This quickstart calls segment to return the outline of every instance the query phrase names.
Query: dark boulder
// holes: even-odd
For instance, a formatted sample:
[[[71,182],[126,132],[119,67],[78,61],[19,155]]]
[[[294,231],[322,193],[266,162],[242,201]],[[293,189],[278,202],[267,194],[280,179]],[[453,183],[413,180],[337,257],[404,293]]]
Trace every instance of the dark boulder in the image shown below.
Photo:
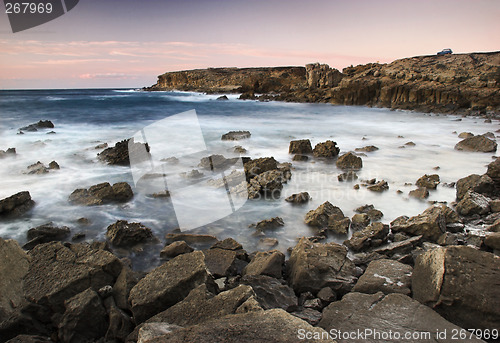
[[[357,156],[353,153],[351,152],[347,152],[349,153],[344,154],[338,158],[336,162],[336,166],[340,169],[347,170],[358,170],[362,168],[362,161],[361,157]]]
[[[27,126],[23,127],[19,129],[20,131],[35,132],[39,130],[37,129],[42,129],[53,128],[55,127],[53,123],[49,120],[41,120],[37,123],[31,124]]]
[[[359,251],[367,249],[371,247],[376,247],[381,245],[387,241],[387,236],[389,232],[389,226],[378,222],[377,223],[373,223],[368,226],[360,231],[355,232],[350,239],[345,241],[344,244],[352,250]]]
[[[307,203],[311,198],[308,192],[299,192],[301,193],[293,194],[285,199],[285,201],[296,204]]]
[[[246,275],[240,280],[241,284],[250,285],[256,294],[256,298],[258,302],[263,309],[281,308],[287,311],[294,310],[298,305],[298,299],[293,289],[277,279],[266,275]]]
[[[313,155],[316,157],[328,158],[332,158],[338,156],[340,149],[336,146],[337,143],[330,140],[328,140],[325,142],[317,143],[313,150]]]
[[[304,162],[309,160],[309,157],[307,155],[297,154],[292,158],[292,161],[295,161]]]
[[[223,96],[220,96],[215,100],[220,101],[225,101],[229,100],[227,96],[225,95],[221,95]]]
[[[78,189],[72,192],[72,193],[69,197],[69,201],[75,204],[89,206],[96,205],[100,205],[112,203],[120,203],[127,202],[133,198],[133,193],[129,184],[125,182],[119,182],[121,183],[116,183],[112,186],[108,183],[103,183],[95,185],[87,189]]]
[[[429,189],[436,189],[437,185],[440,183],[440,179],[439,175],[435,174],[429,175],[425,174],[425,175],[421,177],[416,181],[416,186],[421,187]]]
[[[289,154],[301,154],[299,155],[308,154],[312,154],[313,152],[310,140],[308,139],[305,139],[301,140],[294,140],[290,142],[289,147]]]
[[[466,138],[455,145],[455,149],[458,150],[477,152],[495,152],[497,149],[497,144],[495,141],[488,138],[482,135]]]
[[[16,217],[20,216],[31,209],[36,203],[31,199],[31,194],[27,191],[23,191],[4,199],[0,200],[0,217]]]
[[[68,238],[70,234],[70,229],[65,226],[61,227],[57,227],[52,224],[54,223],[49,223],[33,228],[29,229],[27,233],[27,238],[28,242],[22,247],[26,249],[31,249],[38,244],[51,242],[54,241],[60,241],[64,240]]]
[[[278,162],[272,157],[266,157],[248,161],[244,165],[244,169],[248,180],[258,175],[268,171],[274,170],[278,168]]]
[[[115,147],[110,147],[106,149],[97,155],[98,159],[111,165],[130,166],[130,155],[143,158],[149,158],[150,154],[150,146],[146,143],[135,143],[132,138],[115,143]]]
[[[109,225],[107,229],[106,236],[112,245],[119,247],[129,247],[152,240],[153,236],[151,229],[150,229],[139,223],[129,223],[124,220],[119,220],[113,224]]]
[[[411,291],[411,279],[413,267],[393,260],[385,259],[381,259],[370,262],[367,268],[354,287],[352,292],[357,292],[374,294],[380,291],[386,294],[395,293],[410,295]]]

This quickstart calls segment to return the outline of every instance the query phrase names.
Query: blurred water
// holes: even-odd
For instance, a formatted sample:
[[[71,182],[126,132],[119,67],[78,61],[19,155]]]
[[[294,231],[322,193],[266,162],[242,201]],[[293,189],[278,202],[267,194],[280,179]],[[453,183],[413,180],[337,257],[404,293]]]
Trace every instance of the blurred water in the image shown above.
[[[368,145],[374,145],[381,149],[363,156],[363,169],[357,173],[361,179],[375,178],[389,182],[390,190],[378,195],[365,189],[353,190],[354,183],[341,183],[336,179],[339,172],[334,163],[317,160],[293,163],[292,179],[284,188],[280,199],[248,202],[232,215],[194,231],[215,234],[219,238],[234,237],[249,251],[257,250],[259,237],[253,236],[254,230],[248,225],[275,216],[282,216],[285,227],[265,235],[278,238],[280,250],[284,251],[295,243],[297,237],[315,233],[303,223],[304,214],[327,200],[342,209],[347,216],[353,216],[355,208],[370,203],[385,214],[382,221],[388,222],[401,215],[416,215],[429,206],[427,202],[408,198],[408,193],[415,186],[405,186],[427,173],[439,173],[442,183],[453,182],[472,173],[483,174],[492,154],[459,152],[452,149],[459,140],[456,133],[467,131],[477,134],[498,130],[498,125],[484,123],[482,119],[434,115],[360,107],[335,106],[323,104],[298,104],[271,102],[239,101],[234,94],[229,101],[216,101],[217,95],[177,92],[139,92],[131,90],[45,90],[41,91],[0,91],[0,150],[16,147],[17,157],[0,159],[0,199],[27,189],[37,204],[31,215],[15,220],[3,220],[0,224],[0,236],[25,241],[26,230],[52,220],[56,225],[67,225],[75,232],[84,231],[89,239],[103,239],[107,226],[119,219],[141,222],[152,229],[160,238],[178,226],[170,201],[148,198],[138,193],[130,203],[95,207],[72,206],[66,200],[73,190],[103,182],[134,182],[129,168],[105,165],[97,160],[96,145],[106,143],[113,145],[118,141],[131,137],[139,130],[171,115],[190,110],[196,110],[208,149],[226,151],[239,144],[248,150],[246,155],[252,158],[274,156],[279,162],[292,162],[287,148],[291,139],[309,138],[313,145],[328,139],[335,141],[343,153]],[[54,121],[56,134],[47,135],[48,130],[18,135],[18,128],[42,120]],[[25,175],[27,166],[40,161],[46,165],[53,160],[57,161],[62,169],[43,175]],[[313,200],[304,206],[294,206],[284,201],[284,197],[300,191],[308,191]],[[440,185],[428,200],[453,202],[456,190]],[[249,130],[252,135],[250,139],[234,142],[220,141],[221,135],[232,130]],[[84,216],[92,221],[89,226],[79,226],[75,220]],[[399,148],[409,141],[416,143],[414,147]],[[334,237],[330,239],[341,242],[346,237]]]

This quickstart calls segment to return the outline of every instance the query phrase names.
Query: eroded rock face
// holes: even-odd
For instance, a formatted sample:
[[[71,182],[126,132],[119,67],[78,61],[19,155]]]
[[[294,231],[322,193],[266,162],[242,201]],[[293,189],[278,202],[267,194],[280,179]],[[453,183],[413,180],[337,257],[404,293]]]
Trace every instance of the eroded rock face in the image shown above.
[[[467,216],[475,214],[485,214],[490,212],[490,208],[489,203],[492,200],[481,194],[470,191],[468,191],[461,201],[457,205],[456,209],[458,213],[464,216]]]
[[[129,300],[134,318],[137,324],[141,323],[156,314],[170,307],[185,298],[191,290],[207,282],[211,277],[208,272],[205,263],[205,255],[200,251],[196,251],[191,253],[180,255],[158,267],[149,273],[134,286],[130,292]]]
[[[272,157],[263,157],[265,158],[260,158],[249,161],[244,164],[244,169],[247,176],[247,180],[265,172],[277,169],[279,163]]]
[[[344,294],[351,290],[356,280],[355,273],[355,265],[347,256],[347,250],[345,247],[335,243],[313,243],[306,238],[301,238],[299,242],[292,251],[288,264],[288,279],[291,286],[297,294],[308,291],[315,293],[325,287],[329,287],[339,294]]]
[[[109,226],[108,226],[106,235],[108,239],[114,246],[121,247],[130,247],[140,243],[143,243],[153,238],[152,230],[139,223],[129,223],[124,220],[118,220],[117,222]]]
[[[387,236],[389,232],[389,226],[378,222],[371,224],[362,230],[354,233],[350,239],[345,241],[344,244],[351,249],[355,251],[360,251],[366,249],[370,247],[376,247],[381,245],[387,241]]]
[[[54,226],[53,223],[49,223],[33,228],[29,229],[27,233],[27,238],[28,242],[23,246],[26,249],[32,249],[36,244],[46,243],[54,241],[60,241],[65,239],[69,237],[70,233],[70,229],[66,226],[60,227]]]
[[[380,291],[385,294],[398,293],[410,295],[411,291],[411,277],[413,268],[410,266],[393,260],[385,259],[381,259],[370,262],[367,268],[354,287],[353,292],[374,294]]]
[[[69,201],[75,204],[84,205],[86,206],[101,205],[115,202],[120,203],[127,202],[133,198],[133,193],[129,184],[125,182],[119,182],[121,183],[116,183],[112,186],[108,183],[103,183],[93,186],[88,189],[76,189],[69,197]]]
[[[313,152],[311,143],[309,139],[304,139],[302,140],[295,140],[290,142],[289,149],[289,154],[312,154]]]
[[[351,152],[347,152],[349,153],[344,154],[337,159],[336,164],[337,167],[344,170],[358,170],[362,168],[362,161],[361,157],[357,156],[353,153]]]
[[[437,330],[450,332],[461,328],[449,322],[431,309],[405,295],[395,293],[386,295],[381,292],[374,294],[366,294],[351,292],[343,297],[341,301],[331,303],[324,311],[319,326],[330,332],[334,329],[334,332],[357,332],[360,328],[387,333],[391,330],[394,338],[397,332],[401,338],[406,334],[413,334],[418,335],[422,332],[428,332],[435,336]],[[381,342],[381,338],[371,335],[352,341],[375,343]],[[438,339],[434,336],[426,340],[434,342],[445,341]],[[483,342],[477,339],[473,339],[469,342]]]
[[[426,239],[436,242],[441,235],[446,231],[446,216],[441,207],[437,206],[434,206],[427,209],[421,214],[410,218],[406,217],[400,217],[391,222],[391,230],[394,232],[402,232],[416,236],[421,235]]]
[[[4,199],[0,200],[0,217],[17,217],[23,214],[31,209],[36,203],[31,199],[31,194],[27,191],[23,191]]]
[[[185,241],[177,241],[169,244],[164,247],[160,253],[160,257],[165,258],[172,258],[182,254],[189,253],[194,251],[194,249],[189,246]]]
[[[293,290],[286,284],[275,278],[265,275],[245,275],[240,282],[245,285],[251,286],[256,295],[255,299],[263,309],[281,308],[288,311],[295,309],[298,305],[298,299]]]
[[[229,342],[234,341],[236,336],[238,342],[243,343],[271,342],[278,343],[302,342],[331,343],[331,340],[323,337],[328,337],[328,333],[324,330],[313,326],[281,309],[273,309],[265,311],[252,311],[247,313],[230,315],[217,319],[210,320],[200,324],[186,328],[180,329],[168,334],[161,336],[149,341],[157,343],[166,342],[176,343],[187,342],[201,342],[212,343]],[[317,335],[317,339],[307,339],[299,340],[298,335],[299,332],[310,332],[311,335]]]
[[[440,183],[440,179],[439,175],[435,174],[427,175],[426,173],[425,175],[418,179],[416,183],[417,186],[429,189],[436,189],[437,185]]]
[[[493,152],[497,150],[497,144],[495,141],[488,138],[482,135],[478,135],[480,136],[475,136],[466,138],[455,145],[455,150],[460,150],[478,152]]]
[[[146,159],[149,155],[150,149],[148,144],[138,143],[134,142],[133,138],[121,141],[116,143],[114,147],[110,147],[106,149],[97,155],[98,159],[112,165],[130,166],[130,161],[129,154],[133,154],[138,156],[143,155]]]
[[[316,209],[308,212],[305,217],[305,222],[307,225],[319,228],[322,228],[327,226],[330,220],[337,219],[341,220],[345,217],[341,209],[333,205],[327,201],[321,205]]]
[[[338,156],[340,149],[336,146],[337,143],[330,140],[328,140],[325,142],[317,143],[313,150],[313,154],[315,157],[332,158]]]
[[[266,275],[277,278],[282,278],[283,267],[285,260],[285,255],[279,251],[275,250],[270,251],[262,252],[257,252],[250,262],[243,271],[242,275]]]
[[[500,321],[500,299],[498,295],[498,280],[500,280],[500,258],[490,253],[465,246],[450,246],[431,250],[417,257],[414,268],[412,279],[413,298],[434,309],[449,321],[466,329],[470,328],[481,329],[494,328]]]
[[[493,180],[486,174],[481,176],[476,174],[472,174],[464,178],[459,179],[456,184],[456,196],[458,201],[462,200],[469,190],[478,193],[487,195],[492,194],[495,186]]]

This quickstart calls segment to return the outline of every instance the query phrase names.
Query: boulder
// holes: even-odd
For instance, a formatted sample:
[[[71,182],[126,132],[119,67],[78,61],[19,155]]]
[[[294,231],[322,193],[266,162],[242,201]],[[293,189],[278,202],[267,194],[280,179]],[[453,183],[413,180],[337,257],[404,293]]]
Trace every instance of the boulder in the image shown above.
[[[52,224],[54,223],[49,223],[33,228],[29,229],[27,233],[27,238],[28,242],[22,247],[29,250],[32,249],[36,244],[46,243],[54,241],[60,241],[64,240],[69,237],[70,233],[70,229],[65,226],[61,227],[57,227]]]
[[[493,254],[465,246],[450,246],[430,250],[418,256],[415,263],[412,279],[413,298],[434,309],[449,321],[465,329],[490,329],[496,327],[500,321],[500,297],[498,297],[498,280],[500,280],[500,258]]]
[[[215,154],[205,157],[203,157],[198,165],[200,167],[207,170],[216,171],[221,171],[226,169],[231,166],[233,166],[238,159],[239,158],[232,158],[226,159],[223,155]],[[199,173],[199,171],[197,175],[201,174]]]
[[[59,170],[60,168],[59,164],[55,161],[51,161],[49,164],[48,168],[52,170]]]
[[[466,138],[455,145],[455,149],[458,150],[477,152],[495,152],[497,149],[497,144],[495,141],[488,138],[482,135]]]
[[[90,288],[97,290],[104,286],[113,284],[123,268],[120,260],[108,251],[95,249],[86,244],[64,245],[60,242],[52,242],[38,245],[29,251],[30,262],[28,271],[24,278],[23,290],[27,300],[44,307],[55,313],[64,313],[64,301]]]
[[[486,174],[481,176],[476,174],[472,174],[464,178],[459,179],[456,184],[456,196],[458,201],[462,200],[469,190],[478,193],[488,195],[492,194],[495,186],[493,180]]]
[[[337,143],[330,140],[328,140],[325,142],[317,143],[312,152],[315,157],[330,158],[332,158],[338,156],[340,149],[336,146]]]
[[[110,243],[117,247],[129,247],[152,240],[153,236],[151,229],[150,229],[139,223],[129,223],[124,220],[119,220],[113,224],[109,225],[107,228],[106,236]]]
[[[468,191],[461,201],[457,204],[456,209],[459,214],[463,216],[469,216],[475,214],[480,214],[482,215],[490,212],[490,208],[489,203],[492,200],[483,195],[472,191]]]
[[[20,307],[24,299],[22,286],[23,278],[28,271],[29,265],[29,260],[28,255],[24,252],[16,241],[12,240],[5,240],[0,237],[0,323],[6,322],[7,320],[16,309]]]
[[[301,309],[290,313],[292,314],[292,315],[303,320],[311,325],[316,326],[319,322],[321,318],[322,314],[320,311],[310,308],[301,308]]]
[[[84,291],[76,295],[65,301],[65,311],[61,319],[58,336],[62,342],[82,342],[94,340],[101,338],[106,334],[107,326],[107,314],[99,296],[94,290],[89,288]]]
[[[110,147],[97,154],[98,159],[111,165],[130,166],[130,161],[129,154],[139,157],[140,156],[146,159],[150,157],[150,146],[146,143],[135,143],[133,138],[129,138],[131,139],[121,141],[116,143],[114,147]]]
[[[256,176],[265,172],[277,169],[278,165],[277,161],[272,157],[263,157],[265,158],[260,158],[246,162],[244,166],[245,173],[247,177],[247,181],[252,178]]]
[[[218,248],[220,249],[238,251],[243,249],[242,245],[236,241],[232,238],[227,238],[225,239],[217,242],[210,247],[212,249]]]
[[[49,170],[44,164],[39,161],[38,162],[27,167],[28,172],[26,173],[30,175],[35,175],[35,174],[39,175],[41,174],[45,174],[49,172]]]
[[[251,137],[251,133],[248,131],[231,131],[221,136],[221,140],[225,141],[226,140],[232,141],[246,139]],[[227,96],[226,99],[224,100],[227,100]]]
[[[256,299],[260,305],[264,310],[275,308],[280,308],[289,311],[294,310],[298,305],[298,300],[292,288],[285,284],[284,284],[275,278],[265,275],[246,275],[240,280],[241,284],[251,286],[256,295]]]
[[[227,342],[251,343],[264,342],[282,343],[299,342],[331,343],[328,334],[325,330],[314,327],[302,320],[280,309],[272,309],[265,311],[254,311],[246,313],[230,315],[217,319],[210,320],[200,324],[177,330],[171,333],[156,338],[147,342],[154,343],[171,342],[169,343],[196,342],[214,343]],[[306,334],[313,338],[306,338]]]
[[[440,179],[439,175],[435,174],[427,175],[426,173],[425,175],[421,177],[416,181],[416,186],[421,187],[429,189],[436,189],[438,184],[440,183]]]
[[[280,217],[273,217],[275,218],[266,219],[259,222],[255,224],[251,225],[251,227],[255,227],[255,229],[260,231],[273,230],[284,226],[284,222],[282,218]]]
[[[328,232],[333,232],[336,234],[342,235],[346,235],[348,232],[349,228],[351,224],[351,220],[349,218],[345,217],[341,219],[339,219],[336,217],[331,217],[330,219],[329,217],[328,227],[327,225]]]
[[[357,174],[353,171],[348,171],[338,175],[338,177],[337,177],[339,182],[352,181],[357,180],[358,178]]]
[[[389,189],[389,186],[387,182],[383,180],[379,181],[374,184],[367,186],[367,189],[371,191],[377,192],[381,192],[385,191]]]
[[[283,267],[285,260],[285,255],[279,251],[275,250],[270,251],[262,252],[257,252],[251,260],[249,264],[243,269],[242,275],[266,275],[277,278],[282,278]]]
[[[380,220],[383,216],[383,214],[380,210],[373,208],[375,207],[371,204],[366,204],[355,209],[355,212],[359,213],[363,213],[367,214],[371,221],[376,221]]]
[[[357,156],[353,153],[351,152],[347,152],[349,153],[344,154],[337,159],[336,164],[337,168],[345,170],[358,170],[362,168],[362,161],[361,157]]]
[[[470,132],[461,132],[458,136],[458,138],[464,139],[467,138],[474,137],[474,134]]]
[[[35,132],[39,130],[37,129],[42,129],[53,128],[55,127],[53,123],[49,120],[41,120],[37,123],[31,124],[27,126],[23,127],[19,129],[20,131]]]
[[[381,292],[374,294],[364,294],[356,292],[352,292],[343,297],[341,301],[331,303],[323,312],[323,316],[319,324],[320,327],[333,334],[330,339],[338,339],[342,342],[342,334],[349,333],[364,333],[364,336],[355,336],[356,340],[352,339],[347,341],[374,343],[394,341],[403,341],[403,337],[414,337],[413,343],[420,340],[431,342],[451,342],[450,333],[455,331],[460,332],[461,328],[447,321],[431,309],[403,294],[394,293],[386,295]],[[447,339],[442,339],[435,336],[438,331],[447,333]],[[466,342],[483,342],[477,339],[471,339]],[[428,333],[429,337],[421,336]]]
[[[367,249],[370,247],[376,247],[381,245],[387,241],[387,236],[389,232],[389,226],[378,222],[371,224],[362,230],[354,233],[350,239],[345,241],[344,244],[350,249],[355,251],[359,251]]]
[[[263,196],[266,198],[276,199],[280,197],[281,191],[283,187],[283,183],[286,182],[283,172],[278,170],[271,170],[260,174],[251,179],[247,186],[248,194],[249,199],[258,199]]]
[[[484,245],[494,250],[500,251],[500,232],[494,232],[492,233],[487,235],[484,240]]]
[[[130,306],[128,300],[129,295],[131,290],[138,282],[138,278],[134,272],[129,268],[124,266],[121,271],[114,284],[112,290],[112,294],[116,304],[120,309],[130,311]]]
[[[312,154],[313,152],[310,140],[308,139],[304,139],[302,140],[294,140],[290,142],[289,147],[289,154]]]
[[[208,281],[211,277],[206,267],[204,254],[200,251],[196,251],[191,253],[180,255],[166,262],[149,273],[134,286],[130,292],[129,301],[134,318],[137,324],[141,323],[156,314],[170,307],[185,298],[191,290]]]
[[[119,182],[121,183],[116,183],[112,186],[108,183],[103,183],[95,185],[88,189],[75,189],[69,197],[69,201],[74,204],[89,206],[113,203],[122,203],[127,202],[133,198],[133,193],[129,184],[125,182]]]
[[[412,197],[419,199],[425,199],[429,197],[429,192],[427,188],[425,187],[420,187],[416,189],[409,192],[409,196]]]
[[[106,332],[104,339],[109,342],[125,342],[128,335],[132,332],[135,325],[132,320],[132,318],[127,314],[129,313],[124,311],[119,308],[110,300],[106,299],[105,304],[107,309],[109,321],[109,325]]]
[[[203,252],[205,256],[205,263],[208,270],[215,278],[227,276],[236,274],[237,268],[236,264],[237,262],[237,252],[232,250],[228,250],[216,248],[205,250]]]
[[[416,216],[410,218],[406,217],[400,217],[391,222],[391,230],[394,232],[403,232],[415,236],[422,235],[424,239],[436,242],[441,235],[446,231],[446,216],[441,207],[437,206],[434,206],[427,209],[422,213]]]
[[[327,201],[321,205],[316,209],[308,212],[305,217],[305,223],[310,226],[319,228],[323,228],[327,226],[332,217],[339,220],[345,217],[341,209],[333,205]]]
[[[355,265],[347,256],[347,248],[335,243],[313,243],[308,239],[303,237],[293,249],[288,264],[288,279],[292,288],[298,293],[309,291],[314,294],[324,287],[331,287],[336,293],[345,294],[351,290],[356,280],[355,273]]]
[[[0,217],[16,217],[20,216],[31,209],[36,203],[31,199],[31,195],[28,191],[24,191],[13,195],[7,198],[0,200]]]
[[[292,203],[297,204],[307,203],[311,198],[308,192],[301,192],[299,193],[290,195],[290,196],[285,199],[285,201]]]
[[[368,214],[364,213],[356,213],[358,214],[354,214],[351,220],[351,228],[353,231],[357,231],[362,230],[367,227],[370,223],[371,220]]]
[[[367,146],[360,148],[356,148],[355,151],[362,152],[371,152],[379,150],[379,148],[375,146],[371,145],[372,146]]]
[[[489,164],[487,170],[486,174],[498,183],[498,180],[500,180],[500,158],[497,157],[494,161]]]
[[[411,266],[393,260],[385,259],[381,259],[370,262],[367,268],[354,287],[352,291],[355,292],[374,294],[380,291],[385,294],[398,293],[410,295],[411,291],[411,277],[413,268]]]
[[[189,246],[185,241],[177,241],[165,246],[160,253],[160,257],[163,258],[172,258],[182,254],[190,253],[191,252],[195,250]]]

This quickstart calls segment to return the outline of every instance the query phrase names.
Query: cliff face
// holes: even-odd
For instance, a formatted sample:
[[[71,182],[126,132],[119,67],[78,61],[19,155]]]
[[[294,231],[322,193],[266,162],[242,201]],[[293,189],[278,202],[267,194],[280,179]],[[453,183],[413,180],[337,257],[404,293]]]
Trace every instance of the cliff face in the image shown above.
[[[262,100],[277,100],[299,102],[323,102],[347,105],[364,105],[425,111],[448,112],[487,111],[500,112],[500,52],[436,56],[422,56],[397,60],[389,64],[369,64],[345,68],[340,72],[324,64],[309,64],[305,67],[249,68],[242,69],[232,68],[221,68],[167,73],[159,76],[158,83],[145,90],[185,90],[207,92],[241,92],[244,99],[257,98],[254,94],[261,94],[258,98]]]

